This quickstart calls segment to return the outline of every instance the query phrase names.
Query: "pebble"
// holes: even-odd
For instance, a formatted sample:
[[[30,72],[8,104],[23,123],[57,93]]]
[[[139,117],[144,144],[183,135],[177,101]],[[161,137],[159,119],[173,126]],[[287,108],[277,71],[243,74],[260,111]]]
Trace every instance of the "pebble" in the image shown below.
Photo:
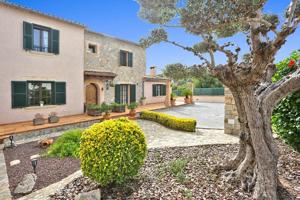
[[[22,162],[19,160],[14,160],[10,162],[10,166],[12,166],[20,164]]]
[[[38,154],[37,154],[30,156],[30,158],[31,160],[39,158],[41,156]]]

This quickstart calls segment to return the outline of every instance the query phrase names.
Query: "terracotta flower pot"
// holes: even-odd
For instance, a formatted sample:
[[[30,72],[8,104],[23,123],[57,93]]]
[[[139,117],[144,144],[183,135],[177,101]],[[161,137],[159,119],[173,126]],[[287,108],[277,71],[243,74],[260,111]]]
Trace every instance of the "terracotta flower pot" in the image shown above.
[[[106,120],[112,119],[111,118],[110,113],[107,113],[103,115],[103,119]]]
[[[185,96],[184,101],[185,102],[183,103],[190,104],[190,98],[186,98]]]
[[[131,117],[135,117],[136,115],[136,110],[134,109],[132,110],[130,110],[129,115]]]
[[[171,106],[176,106],[176,99],[172,99],[174,100],[171,100]]]

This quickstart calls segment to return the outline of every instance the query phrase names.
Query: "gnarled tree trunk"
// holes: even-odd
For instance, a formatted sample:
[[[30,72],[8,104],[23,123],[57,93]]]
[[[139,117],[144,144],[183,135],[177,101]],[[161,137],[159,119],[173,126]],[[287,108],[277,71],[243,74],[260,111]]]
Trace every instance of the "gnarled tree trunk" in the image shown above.
[[[277,192],[277,171],[278,151],[272,136],[271,123],[271,113],[267,112],[269,111],[268,105],[263,104],[261,99],[260,99],[255,95],[255,91],[251,87],[247,88],[237,87],[231,87],[230,89],[234,97],[238,112],[241,130],[240,135],[240,147],[236,157],[224,166],[226,170],[232,170],[227,175],[226,179],[228,180],[232,178],[239,178],[243,189],[251,192],[254,188],[253,198],[258,199],[274,200],[278,199]]]

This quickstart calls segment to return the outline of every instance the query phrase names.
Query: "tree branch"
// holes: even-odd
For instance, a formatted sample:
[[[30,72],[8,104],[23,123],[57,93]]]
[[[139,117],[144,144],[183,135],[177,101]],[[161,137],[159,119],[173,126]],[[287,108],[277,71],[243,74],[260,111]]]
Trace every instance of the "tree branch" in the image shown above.
[[[294,13],[296,9],[297,5],[297,1],[299,0],[292,0],[290,4],[287,13],[288,11],[288,17],[285,23],[287,25],[285,26],[290,26],[294,17]]]
[[[211,67],[211,64],[206,58],[196,51],[191,47],[187,47],[178,43],[174,41],[164,40],[166,42],[174,45],[183,49],[191,52],[195,54],[194,55],[199,57],[202,60],[209,66]]]
[[[280,100],[281,100],[288,95],[300,89],[300,68],[297,68],[295,72],[291,74],[286,76],[281,80],[277,82],[272,84],[260,95],[260,99],[261,99],[263,104],[266,105],[266,108],[271,109],[270,114],[274,108]]]

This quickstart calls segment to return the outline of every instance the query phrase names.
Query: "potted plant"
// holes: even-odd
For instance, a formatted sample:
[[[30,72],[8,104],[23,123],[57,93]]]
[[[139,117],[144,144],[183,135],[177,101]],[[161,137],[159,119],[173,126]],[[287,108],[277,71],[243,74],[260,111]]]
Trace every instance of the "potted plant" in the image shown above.
[[[186,88],[185,90],[184,88],[183,95],[185,96],[184,101],[186,104],[190,104],[191,102],[192,91],[191,90]]]
[[[121,113],[125,112],[125,107],[126,109],[125,104],[112,103],[111,105],[112,109],[112,112]]]
[[[38,125],[42,125],[46,122],[45,121],[42,114],[38,113],[37,113],[34,118],[33,121],[33,125],[36,125],[34,126]]]
[[[96,104],[88,104],[87,107],[87,114],[91,116],[101,116],[102,113],[101,106]]]
[[[140,105],[143,106],[146,104],[146,97],[142,96],[140,99]]]
[[[104,120],[108,120],[112,117],[110,117],[111,107],[108,103],[107,105],[105,102],[101,104],[101,109],[105,114],[104,113],[103,117]]]
[[[59,121],[59,117],[58,117],[56,112],[51,112],[48,117],[48,122],[51,123],[58,123]]]
[[[129,115],[129,116],[134,118],[136,115],[136,108],[138,107],[138,103],[137,102],[133,102],[131,103],[126,107],[130,110]]]
[[[171,101],[171,106],[175,106],[176,104],[176,97],[175,93],[172,92],[171,95],[170,99]]]

